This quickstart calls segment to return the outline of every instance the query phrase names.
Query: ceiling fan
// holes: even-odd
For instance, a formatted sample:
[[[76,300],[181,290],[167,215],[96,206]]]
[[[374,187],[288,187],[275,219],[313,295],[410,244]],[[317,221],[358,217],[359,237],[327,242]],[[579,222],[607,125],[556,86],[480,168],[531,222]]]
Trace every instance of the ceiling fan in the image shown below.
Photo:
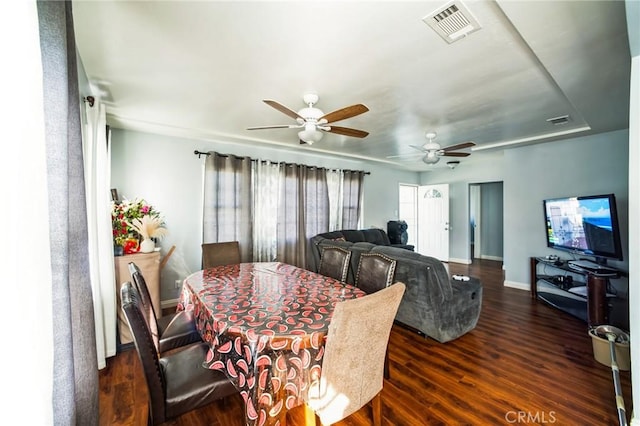
[[[312,144],[319,141],[322,137],[324,132],[328,132],[353,137],[362,138],[366,137],[369,133],[365,131],[345,127],[333,126],[331,123],[357,116],[370,110],[365,106],[361,104],[352,105],[326,114],[321,110],[313,106],[318,102],[318,95],[314,93],[308,93],[303,96],[303,101],[308,106],[296,112],[281,104],[273,100],[262,100],[268,105],[296,120],[297,124],[249,127],[248,130],[272,129],[283,128],[296,128],[303,129],[297,133],[301,144]]]
[[[470,153],[464,152],[455,152],[459,150],[475,146],[475,142],[469,141],[449,146],[443,148],[437,143],[433,141],[437,136],[437,132],[427,132],[425,135],[428,140],[428,142],[421,146],[414,145],[410,145],[411,147],[420,151],[425,154],[422,160],[424,163],[432,165],[438,163],[441,156],[458,157],[466,157],[470,155]],[[396,156],[390,156],[386,158],[393,158],[406,157],[406,155],[400,155]]]

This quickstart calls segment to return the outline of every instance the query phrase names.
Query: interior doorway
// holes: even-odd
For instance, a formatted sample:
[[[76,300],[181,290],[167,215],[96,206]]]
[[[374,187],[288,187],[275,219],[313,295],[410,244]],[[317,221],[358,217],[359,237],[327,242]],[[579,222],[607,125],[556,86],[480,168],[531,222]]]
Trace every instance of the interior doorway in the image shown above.
[[[503,207],[503,182],[489,182],[487,183],[478,183],[470,184],[469,192],[470,244],[470,259],[483,259],[503,261],[503,230],[504,226]]]

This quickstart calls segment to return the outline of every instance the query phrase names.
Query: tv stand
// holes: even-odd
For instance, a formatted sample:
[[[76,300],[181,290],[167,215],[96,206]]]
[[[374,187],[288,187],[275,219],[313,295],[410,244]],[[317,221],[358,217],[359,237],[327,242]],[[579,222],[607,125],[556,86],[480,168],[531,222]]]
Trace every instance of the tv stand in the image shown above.
[[[532,298],[538,299],[583,320],[590,326],[600,325],[609,323],[610,308],[609,299],[617,297],[606,292],[609,287],[609,279],[620,278],[621,272],[610,267],[603,269],[593,269],[571,265],[571,261],[553,260],[540,257],[530,257],[531,273],[531,294]]]

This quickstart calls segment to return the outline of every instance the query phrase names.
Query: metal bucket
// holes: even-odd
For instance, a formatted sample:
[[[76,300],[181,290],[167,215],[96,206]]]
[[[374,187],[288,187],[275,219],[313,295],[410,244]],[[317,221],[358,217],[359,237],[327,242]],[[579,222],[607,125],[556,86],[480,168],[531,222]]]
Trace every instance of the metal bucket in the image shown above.
[[[602,325],[591,329],[590,328],[589,333],[592,339],[592,345],[594,357],[601,364],[611,367],[612,363],[610,351],[610,344],[606,333],[610,332],[616,335],[615,346],[615,352],[618,368],[622,371],[629,371],[631,366],[630,363],[630,341],[629,334],[616,327],[608,325]]]

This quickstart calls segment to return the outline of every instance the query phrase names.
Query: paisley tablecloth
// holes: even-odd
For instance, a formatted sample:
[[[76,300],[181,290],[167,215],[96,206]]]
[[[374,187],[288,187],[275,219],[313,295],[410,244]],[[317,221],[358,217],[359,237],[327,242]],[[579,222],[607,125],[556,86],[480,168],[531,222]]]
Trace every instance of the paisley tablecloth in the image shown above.
[[[335,304],[339,301],[364,296],[364,292],[355,287],[325,276],[286,264],[275,263],[247,263],[216,267],[194,273],[185,279],[178,310],[193,309],[197,327],[210,347],[204,367],[224,371],[237,387],[245,403],[247,425],[279,425],[287,410],[305,402],[309,386],[320,377],[325,338]]]

